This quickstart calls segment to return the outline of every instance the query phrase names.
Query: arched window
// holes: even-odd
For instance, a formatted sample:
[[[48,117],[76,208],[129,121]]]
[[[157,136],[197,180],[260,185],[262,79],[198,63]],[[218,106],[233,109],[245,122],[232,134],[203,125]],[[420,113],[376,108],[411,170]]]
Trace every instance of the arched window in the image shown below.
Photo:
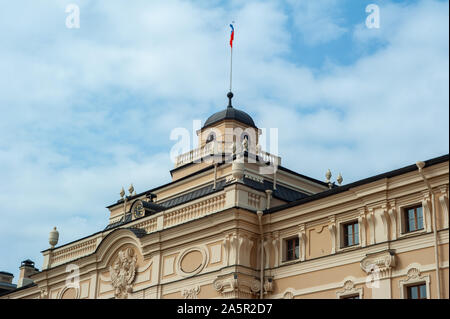
[[[208,135],[206,142],[207,143],[214,141],[216,139],[215,134],[216,133],[212,132]]]
[[[248,134],[244,132],[241,136],[241,142],[245,139],[247,139],[248,144],[250,144],[250,139]]]

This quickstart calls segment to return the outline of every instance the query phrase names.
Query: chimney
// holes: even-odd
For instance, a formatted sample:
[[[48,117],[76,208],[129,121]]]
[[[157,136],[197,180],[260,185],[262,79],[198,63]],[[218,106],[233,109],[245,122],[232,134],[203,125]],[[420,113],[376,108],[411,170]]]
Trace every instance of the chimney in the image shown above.
[[[34,274],[38,273],[39,271],[38,269],[34,267],[34,262],[28,259],[24,261],[22,261],[20,268],[19,266],[20,272],[17,287],[18,288],[31,284],[33,281],[30,277]]]
[[[6,272],[0,271],[0,294],[2,293],[16,289],[16,285],[14,284],[12,284],[13,276],[14,278],[13,274]]]

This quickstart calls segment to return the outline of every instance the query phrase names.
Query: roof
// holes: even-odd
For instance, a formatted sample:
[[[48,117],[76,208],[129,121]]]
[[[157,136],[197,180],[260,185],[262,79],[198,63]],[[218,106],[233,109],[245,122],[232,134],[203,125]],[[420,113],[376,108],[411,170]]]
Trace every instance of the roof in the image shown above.
[[[251,127],[255,127],[256,129],[256,126],[251,116],[246,113],[245,112],[232,107],[227,107],[226,109],[218,112],[212,115],[208,118],[203,126],[203,128],[210,126],[223,120],[234,120],[247,125]]]
[[[273,190],[273,182],[265,180],[264,179],[263,183],[249,179],[244,177],[244,184],[254,189],[261,191],[272,190],[272,196],[280,199],[284,201],[290,202],[304,198],[309,196],[309,195],[286,187],[278,184],[276,184],[276,188],[277,189]]]
[[[286,204],[275,207],[265,211],[267,213],[274,213],[285,209],[330,196],[343,192],[355,187],[370,183],[386,178],[390,178],[407,173],[418,170],[416,163],[399,169],[394,170],[384,173],[360,180],[346,185],[340,186],[318,193],[309,196]],[[448,161],[449,161],[449,154],[441,156],[425,161],[425,167],[427,167]]]
[[[131,196],[127,196],[128,201],[135,199],[144,195],[150,194],[165,187],[179,183],[179,182],[190,178],[194,176],[205,172],[210,170],[214,168],[214,165],[210,165],[208,166],[176,180],[167,183],[151,189]],[[279,165],[278,169],[301,178],[305,179],[317,184],[328,187],[328,184],[324,182],[301,174],[291,170]],[[171,170],[171,176],[174,171],[184,168],[189,165],[194,165],[197,163],[191,162]],[[119,204],[123,203],[124,199],[119,199],[114,203],[105,207],[109,209]],[[253,154],[249,154],[248,152],[244,152],[246,157],[251,156],[249,157],[258,158]],[[217,164],[220,166],[228,163],[226,160],[224,162]],[[233,158],[234,160],[236,155],[234,155]]]
[[[168,209],[202,197],[223,189],[225,185],[225,180],[221,180],[216,183],[216,188],[214,189],[212,183],[206,186],[193,191],[161,202],[156,205],[161,208],[157,211],[145,215],[148,216],[154,214],[160,211]],[[127,213],[124,220],[123,216],[122,219],[115,223],[110,224],[104,229],[106,230],[111,229],[131,221],[132,215]]]
[[[13,276],[13,274],[8,272],[2,271],[0,271],[0,275],[4,275]]]
[[[33,282],[33,283],[28,284],[24,286],[17,288],[13,290],[8,291],[1,293],[0,292],[0,296],[8,295],[8,294],[12,293],[26,289],[37,286],[37,284]]]

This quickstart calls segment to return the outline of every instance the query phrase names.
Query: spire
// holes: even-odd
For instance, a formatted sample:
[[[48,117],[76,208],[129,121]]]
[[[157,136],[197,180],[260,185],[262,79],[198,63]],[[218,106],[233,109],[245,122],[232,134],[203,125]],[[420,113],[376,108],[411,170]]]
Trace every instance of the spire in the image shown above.
[[[232,108],[232,103],[231,101],[233,97],[233,93],[230,91],[227,95],[227,96],[229,100],[227,108]]]

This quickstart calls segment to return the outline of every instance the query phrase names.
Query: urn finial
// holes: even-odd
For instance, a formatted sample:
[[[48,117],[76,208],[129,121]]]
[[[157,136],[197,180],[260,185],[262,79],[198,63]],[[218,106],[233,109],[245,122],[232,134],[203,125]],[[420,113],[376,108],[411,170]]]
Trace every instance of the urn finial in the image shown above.
[[[134,189],[133,184],[131,184],[128,190],[129,190],[130,195],[133,195]]]
[[[52,249],[57,245],[59,237],[59,232],[58,232],[56,227],[55,226],[51,232],[50,231],[49,238],[49,244],[50,244]]]
[[[326,179],[327,184],[329,181],[330,183],[330,181],[332,174],[330,170],[329,168],[325,175]]]
[[[336,180],[338,182],[339,186],[341,185],[343,181],[343,178],[340,172]]]

